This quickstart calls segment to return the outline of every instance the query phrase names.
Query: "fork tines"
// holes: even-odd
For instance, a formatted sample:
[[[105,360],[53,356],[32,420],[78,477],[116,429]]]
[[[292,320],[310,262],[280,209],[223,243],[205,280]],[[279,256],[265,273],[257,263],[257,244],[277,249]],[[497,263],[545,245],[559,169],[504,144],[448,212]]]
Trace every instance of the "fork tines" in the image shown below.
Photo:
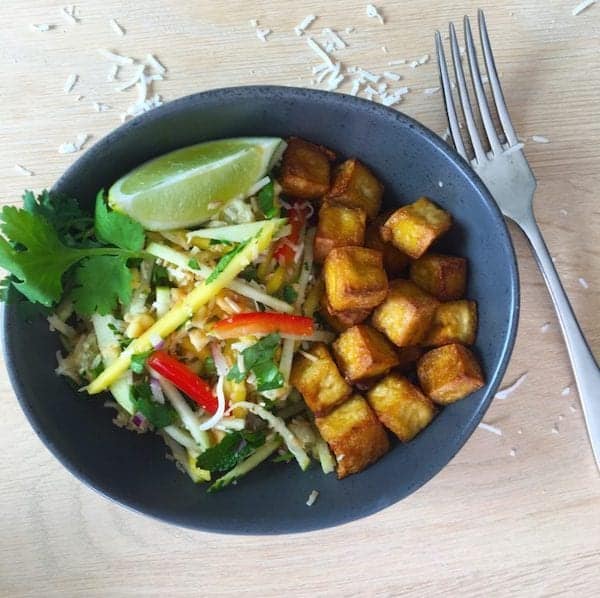
[[[470,77],[486,139],[482,140],[472,106],[455,27],[450,22],[450,48],[461,109],[475,161],[481,165],[487,158],[486,144],[494,157],[503,153],[507,147],[515,146],[518,142],[505,102],[495,64],[483,11],[478,10],[478,22],[482,51],[495,108],[506,144],[503,144],[495,126],[483,84],[469,18],[464,16],[464,32]],[[448,118],[450,133],[456,149],[463,158],[469,160],[469,155],[463,139],[453,94],[453,86],[450,80],[441,34],[438,30],[435,35],[436,50],[445,105]]]

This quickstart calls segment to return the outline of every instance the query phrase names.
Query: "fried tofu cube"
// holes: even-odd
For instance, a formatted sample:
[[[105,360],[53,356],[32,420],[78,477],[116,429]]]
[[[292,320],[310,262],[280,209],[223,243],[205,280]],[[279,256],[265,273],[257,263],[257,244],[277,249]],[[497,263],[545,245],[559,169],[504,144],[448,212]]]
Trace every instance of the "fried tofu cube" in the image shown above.
[[[336,458],[337,464],[337,474],[339,479],[361,471],[384,455],[389,449],[389,440],[384,428],[365,399],[358,395],[354,395],[349,399],[326,416],[316,418],[315,423],[323,439],[328,443]]]
[[[403,347],[417,345],[423,340],[431,325],[434,315],[439,303],[434,297],[426,293],[409,280],[398,279],[390,282],[388,294],[384,302],[375,309],[372,318],[372,324],[386,335],[396,346]]]
[[[422,345],[433,347],[441,346],[446,344],[459,343],[466,345],[470,345],[474,344],[477,330],[477,306],[476,302],[468,300],[460,300],[443,303],[439,305],[435,313],[431,327],[424,340]]]
[[[292,385],[301,393],[307,405],[315,415],[324,415],[351,395],[351,388],[341,375],[326,345],[322,343],[317,343],[308,352],[314,359],[308,358],[301,354],[296,355],[292,369],[290,380]]]
[[[324,262],[323,270],[327,299],[333,311],[341,311],[357,309],[370,309],[380,304],[386,297],[388,286],[387,277],[383,268],[381,252],[361,247],[349,246],[333,249],[327,256]]]
[[[325,202],[320,209],[317,227],[314,242],[314,261],[321,264],[332,248],[346,246],[360,246],[364,245],[366,222],[366,212],[360,208],[352,208]]]
[[[465,293],[467,274],[467,259],[460,257],[429,253],[411,263],[410,270],[410,279],[423,289],[441,301],[449,301],[462,299]]]
[[[337,312],[333,310],[329,304],[325,295],[323,295],[321,301],[321,308],[320,313],[331,328],[338,332],[342,332],[347,329],[366,320],[369,316],[371,312],[369,309],[362,309],[339,311]]]
[[[330,185],[330,162],[335,159],[335,153],[328,149],[296,137],[288,139],[288,144],[283,156],[281,172],[280,183],[285,193],[298,198],[313,199],[321,197],[328,192]]]
[[[391,215],[381,228],[381,233],[384,240],[392,242],[395,246],[413,259],[418,259],[424,254],[434,241],[451,227],[451,218],[450,214],[441,209],[428,199],[423,197],[412,204],[400,208]]]
[[[435,402],[441,404],[449,404],[464,398],[482,387],[485,383],[481,369],[473,353],[467,348],[462,345],[455,343],[436,348],[426,353],[419,361],[417,367],[417,373],[420,384],[424,392]]]
[[[332,187],[327,196],[328,199],[350,207],[356,207],[364,209],[370,219],[375,218],[380,209],[383,192],[383,186],[365,165],[364,165],[355,158],[346,161],[336,169]]]
[[[437,411],[436,405],[405,377],[392,373],[381,380],[368,392],[367,397],[369,403],[384,426],[393,432],[403,442],[409,442],[432,421]]]
[[[424,348],[420,346],[410,346],[408,347],[397,348],[396,352],[399,362],[396,368],[398,371],[406,373],[416,368],[416,364],[420,358],[425,352]]]
[[[408,264],[409,260],[408,256],[400,251],[391,243],[384,241],[381,235],[381,226],[385,223],[386,217],[378,217],[368,226],[365,235],[365,246],[381,252],[383,256],[383,263],[385,271],[391,278],[395,278],[401,275],[405,270]]]
[[[390,369],[398,364],[398,358],[392,344],[379,332],[370,326],[363,324],[358,324],[344,331],[333,344],[334,357],[346,379],[352,383],[371,378],[387,373]]]

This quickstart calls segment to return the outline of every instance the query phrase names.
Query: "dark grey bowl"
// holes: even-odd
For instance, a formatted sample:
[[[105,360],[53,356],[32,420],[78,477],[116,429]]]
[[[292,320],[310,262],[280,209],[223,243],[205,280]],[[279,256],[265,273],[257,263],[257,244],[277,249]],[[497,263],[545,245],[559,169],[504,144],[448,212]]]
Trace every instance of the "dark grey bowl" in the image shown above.
[[[461,448],[484,414],[504,374],[515,339],[519,307],[518,275],[513,248],[503,218],[484,185],[468,165],[436,135],[401,113],[351,96],[309,90],[278,87],[244,87],[211,91],[176,100],[118,128],[87,151],[56,184],[54,189],[70,194],[91,206],[96,192],[144,161],[176,148],[211,139],[239,136],[300,136],[332,148],[347,156],[357,156],[373,169],[386,186],[385,203],[391,208],[426,194],[452,213],[456,223],[442,247],[470,259],[469,297],[479,302],[480,325],[476,348],[488,382],[480,392],[444,409],[428,428],[408,445],[398,445],[382,459],[362,473],[338,482],[334,475],[324,476],[316,466],[303,474],[295,464],[264,464],[233,487],[215,495],[207,495],[204,487],[195,485],[164,458],[166,451],[161,439],[120,430],[111,423],[112,411],[102,407],[103,400],[75,392],[54,371],[58,340],[41,317],[27,325],[11,305],[6,306],[4,324],[5,353],[10,376],[18,398],[32,426],[51,452],[78,478],[105,495],[130,508],[177,525],[225,533],[273,534],[305,531],[336,525],[369,515],[409,495],[439,472]],[[313,488],[321,492],[318,501],[310,508],[304,504]]]

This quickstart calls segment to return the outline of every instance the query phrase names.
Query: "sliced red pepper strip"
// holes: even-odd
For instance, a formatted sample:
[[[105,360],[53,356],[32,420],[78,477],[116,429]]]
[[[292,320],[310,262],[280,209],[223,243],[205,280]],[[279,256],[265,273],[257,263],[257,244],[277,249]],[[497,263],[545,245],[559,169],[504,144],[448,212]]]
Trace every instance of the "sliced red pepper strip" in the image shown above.
[[[236,338],[249,335],[260,335],[278,332],[298,336],[310,336],[314,331],[314,320],[308,317],[270,312],[251,312],[234,315],[216,323],[211,332],[220,339]]]
[[[288,223],[291,227],[290,234],[280,239],[276,244],[273,255],[279,264],[288,268],[295,264],[295,252],[292,246],[299,245],[301,233],[305,225],[310,208],[305,201],[296,201],[292,206],[287,215]]]
[[[187,366],[164,351],[156,351],[150,355],[147,361],[148,366],[175,385],[178,389],[185,393],[188,397],[212,415],[216,412],[218,405],[217,399],[213,394],[210,385],[203,379],[198,376]]]

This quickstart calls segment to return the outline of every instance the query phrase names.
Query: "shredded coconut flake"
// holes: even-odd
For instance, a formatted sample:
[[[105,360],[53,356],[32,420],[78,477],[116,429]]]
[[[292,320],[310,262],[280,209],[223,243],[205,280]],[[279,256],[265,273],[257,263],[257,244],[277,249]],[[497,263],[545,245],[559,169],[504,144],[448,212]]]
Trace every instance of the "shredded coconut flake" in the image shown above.
[[[167,71],[166,67],[152,54],[147,54],[146,59],[146,64],[153,70],[162,75],[164,75]]]
[[[568,215],[568,211],[564,209],[560,209],[559,212],[562,216],[566,216]]]
[[[306,504],[309,507],[313,505],[317,499],[319,495],[319,493],[317,490],[313,490],[308,497]]]
[[[384,54],[387,54],[388,52],[387,46],[383,45],[382,47],[381,45],[381,49]]]
[[[538,135],[533,135],[532,137],[532,141],[536,142],[534,143],[546,144],[550,142],[550,141],[547,137]]]
[[[585,10],[595,4],[596,0],[584,0],[578,4],[573,8],[572,13],[573,17],[578,15]]]
[[[98,112],[104,112],[109,111],[111,107],[108,105],[103,103],[97,102],[93,102],[93,106],[95,111]]]
[[[430,56],[429,54],[425,54],[423,55],[417,59],[418,64],[421,65],[425,64],[430,60]]]
[[[61,14],[65,19],[67,21],[71,24],[75,24],[79,23],[79,19],[75,13],[75,5],[69,5],[69,6],[61,8]]]
[[[569,395],[571,391],[571,390],[570,386],[567,386],[563,388],[561,392],[561,396],[565,397]]]
[[[262,27],[257,27],[255,31],[256,33],[257,38],[263,42],[267,42],[267,36],[271,34],[272,30],[268,28]]]
[[[356,29],[352,26],[345,28],[345,32],[346,34],[350,34],[354,32],[355,30]]]
[[[559,427],[557,423],[555,423],[550,431],[554,434],[559,434]]]
[[[510,456],[513,457],[517,456],[516,455],[516,449],[514,448],[512,448],[510,452]]]
[[[74,153],[78,151],[77,148],[74,143],[70,142],[66,142],[66,143],[61,144],[58,149],[59,154],[65,154]]]
[[[438,182],[438,187],[443,188],[444,184],[441,180],[439,181]]]
[[[120,36],[124,36],[126,32],[124,28],[114,19],[110,19],[109,23],[111,28],[116,34]]]
[[[70,74],[65,82],[64,87],[64,92],[68,94],[73,89],[79,78],[77,74]]]
[[[138,66],[134,75],[129,80],[125,82],[121,85],[115,89],[120,92],[125,91],[130,88],[133,87],[143,78],[146,66],[147,65],[143,64]]]
[[[335,67],[330,57],[312,37],[307,37],[307,44],[319,57],[325,63],[331,68]]]
[[[14,168],[17,173],[27,176],[33,176],[34,172],[31,170],[19,164],[15,164]]]
[[[398,60],[393,60],[388,62],[388,66],[395,66],[404,65],[407,63],[406,59],[396,59]]]
[[[589,284],[588,283],[584,278],[580,277],[578,280],[579,284],[585,289],[587,289],[589,288]]]
[[[258,25],[258,20],[256,19],[250,19],[249,23],[251,27],[256,28]]]
[[[127,56],[123,56],[104,48],[97,49],[101,55],[105,58],[114,63],[120,66],[132,65],[136,61],[132,58]]]
[[[54,25],[50,24],[31,24],[30,26],[33,31],[40,32],[46,32],[54,28]]]
[[[375,5],[371,4],[367,4],[366,9],[366,15],[370,18],[375,18],[383,25],[385,21],[384,18]]]
[[[297,36],[302,36],[305,32],[310,26],[317,18],[317,16],[313,14],[308,14],[294,29]]]
[[[547,322],[540,327],[540,331],[545,334],[546,333],[548,332],[551,327],[551,323]]]
[[[424,90],[424,94],[427,95],[433,95],[439,92],[440,91],[440,87],[438,85],[437,87],[433,87],[427,88]]]
[[[394,72],[388,71],[384,71],[383,73],[383,77],[391,81],[398,81],[402,78],[401,75]]]
[[[494,398],[497,399],[503,400],[507,398],[514,392],[523,384],[527,377],[527,371],[520,376],[516,379],[514,383],[504,388],[497,392]]]
[[[118,76],[119,68],[120,68],[118,64],[113,64],[110,69],[107,75],[107,80],[108,82],[112,82],[116,80]]]
[[[569,407],[571,412],[576,412],[577,410],[576,405],[575,407],[575,403],[572,403]]]
[[[346,42],[340,38],[336,31],[330,28],[325,28],[321,31],[323,35],[328,38],[334,50],[338,50],[346,48],[347,46]]]
[[[500,429],[496,427],[483,422],[480,422],[478,426],[479,427],[485,430],[500,436],[502,436],[502,432]]]

